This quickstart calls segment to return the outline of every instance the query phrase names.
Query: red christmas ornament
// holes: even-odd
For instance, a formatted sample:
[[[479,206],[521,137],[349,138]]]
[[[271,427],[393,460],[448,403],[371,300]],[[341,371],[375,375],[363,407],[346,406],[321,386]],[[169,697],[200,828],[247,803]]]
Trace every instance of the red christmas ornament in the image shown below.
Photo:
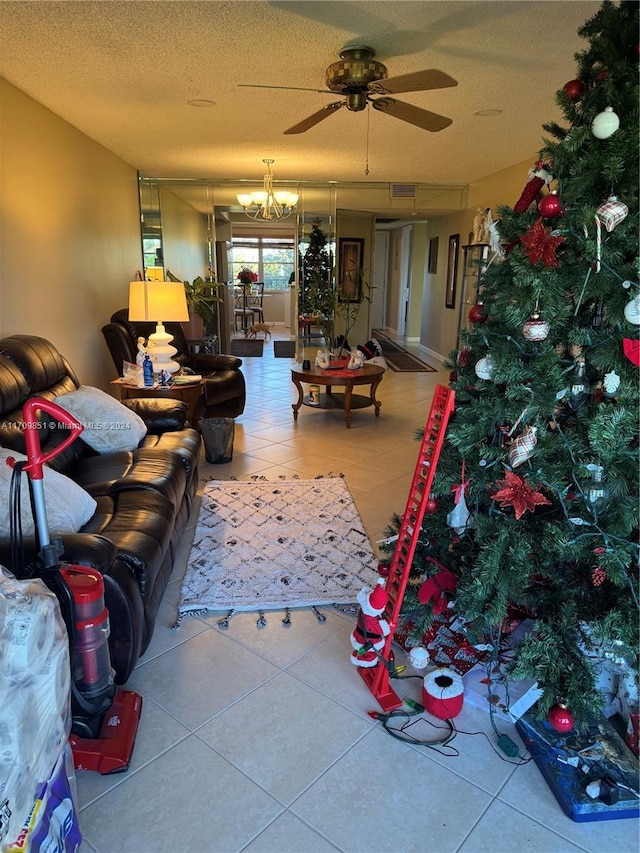
[[[564,215],[564,211],[561,204],[556,191],[553,191],[542,198],[538,205],[538,211],[544,218],[549,219]]]
[[[459,351],[457,358],[457,364],[461,367],[465,367],[469,364],[471,356],[471,350],[469,347],[465,347]]]
[[[534,490],[520,477],[511,471],[505,470],[505,480],[496,481],[500,490],[491,495],[503,507],[511,504],[515,511],[515,518],[519,519],[527,511],[534,511],[537,505],[547,505],[551,503],[545,496]]]
[[[548,714],[548,722],[555,730],[561,733],[568,733],[574,728],[574,720],[573,716],[566,706],[562,704],[557,705],[552,707]]]
[[[434,497],[429,497],[425,505],[425,514],[434,514],[438,512],[439,508],[439,503]]]
[[[532,265],[542,262],[546,267],[560,267],[559,261],[556,256],[556,249],[566,241],[564,237],[552,236],[550,229],[544,227],[542,219],[538,218],[533,226],[528,226],[526,235],[520,235],[519,237],[524,253]]]
[[[591,575],[591,579],[593,586],[597,587],[601,586],[604,582],[606,578],[606,572],[601,566],[597,566],[592,569]]]
[[[469,320],[473,323],[482,323],[486,322],[487,316],[484,307],[483,303],[479,303],[471,307],[468,314]]]
[[[584,92],[584,84],[578,78],[573,80],[569,81],[563,86],[563,90],[574,103],[578,101]]]

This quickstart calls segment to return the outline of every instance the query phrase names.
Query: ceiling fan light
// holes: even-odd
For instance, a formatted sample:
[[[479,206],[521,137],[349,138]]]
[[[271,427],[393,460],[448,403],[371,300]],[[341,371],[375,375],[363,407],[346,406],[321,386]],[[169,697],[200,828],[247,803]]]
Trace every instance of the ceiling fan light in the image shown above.
[[[237,196],[238,203],[244,208],[246,208],[250,206],[252,202],[252,194],[248,193],[238,193]]]

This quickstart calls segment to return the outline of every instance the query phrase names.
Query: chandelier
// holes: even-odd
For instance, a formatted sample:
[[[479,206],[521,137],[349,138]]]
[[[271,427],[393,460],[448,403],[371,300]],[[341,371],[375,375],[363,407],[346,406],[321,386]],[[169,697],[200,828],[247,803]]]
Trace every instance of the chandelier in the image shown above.
[[[250,193],[237,193],[237,199],[247,216],[252,219],[263,219],[269,221],[283,219],[291,215],[298,201],[298,194],[287,191],[273,191],[273,177],[271,169],[272,159],[262,159],[268,168],[264,178],[264,189]]]

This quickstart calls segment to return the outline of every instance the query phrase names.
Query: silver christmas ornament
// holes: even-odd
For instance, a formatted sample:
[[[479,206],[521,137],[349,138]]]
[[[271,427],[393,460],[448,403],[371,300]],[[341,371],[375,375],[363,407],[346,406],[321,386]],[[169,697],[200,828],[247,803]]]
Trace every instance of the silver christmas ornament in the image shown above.
[[[490,354],[480,359],[476,364],[474,369],[477,376],[484,380],[491,380],[495,370],[495,363],[491,355]]]
[[[640,325],[640,292],[625,306],[624,313],[625,319],[630,323],[636,325]]]

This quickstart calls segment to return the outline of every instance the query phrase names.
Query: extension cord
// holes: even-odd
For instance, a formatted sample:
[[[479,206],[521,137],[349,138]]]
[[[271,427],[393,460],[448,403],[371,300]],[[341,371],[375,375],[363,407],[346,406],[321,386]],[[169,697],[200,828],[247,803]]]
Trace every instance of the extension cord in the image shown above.
[[[508,735],[503,734],[498,737],[497,744],[504,754],[511,758],[519,756],[519,749],[517,745]]]

